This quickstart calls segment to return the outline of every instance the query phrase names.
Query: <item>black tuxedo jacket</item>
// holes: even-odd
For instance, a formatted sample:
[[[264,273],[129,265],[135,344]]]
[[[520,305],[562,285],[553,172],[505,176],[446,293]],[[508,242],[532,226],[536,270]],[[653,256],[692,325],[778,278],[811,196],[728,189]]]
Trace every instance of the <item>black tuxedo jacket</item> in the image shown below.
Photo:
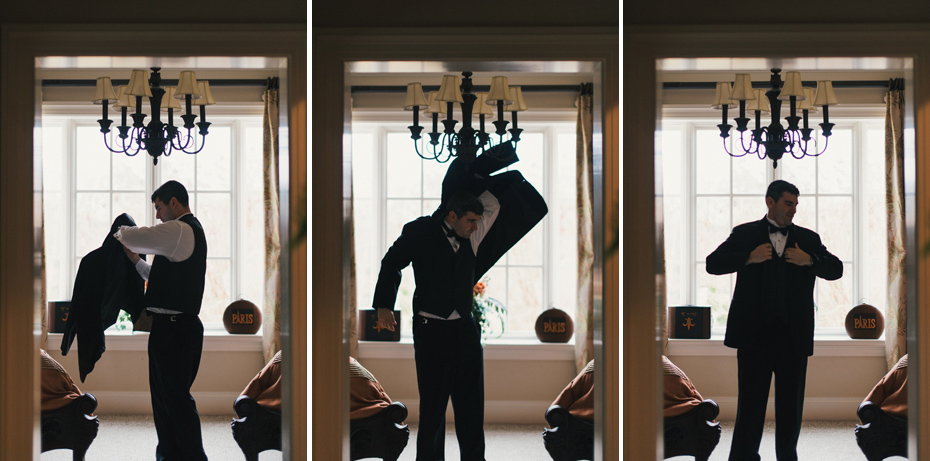
[[[809,356],[813,354],[814,310],[813,292],[816,276],[830,281],[839,279],[843,272],[843,263],[826,249],[817,233],[796,225],[790,227],[785,248],[793,248],[797,244],[802,250],[811,255],[812,265],[803,267],[787,262],[784,256],[779,257],[773,248],[773,258],[765,262],[746,265],[750,253],[761,244],[771,243],[767,218],[734,227],[728,239],[706,258],[706,269],[709,274],[719,275],[737,272],[737,280],[729,311],[724,345],[732,348],[766,346],[758,343],[771,336],[766,334],[777,317],[787,324],[793,350],[796,354]]]
[[[62,339],[61,348],[62,355],[67,355],[76,336],[78,341],[78,358],[80,377],[82,383],[105,351],[105,339],[104,330],[114,324],[118,318],[120,310],[128,311],[134,323],[143,312],[144,281],[123,251],[123,245],[112,236],[121,225],[136,226],[130,215],[124,213],[117,217],[100,247],[90,252],[82,258],[75,278],[69,314]],[[144,259],[146,255],[139,255]]]
[[[475,253],[469,241],[464,241],[458,252],[453,251],[441,223],[443,216],[444,204],[431,216],[424,216],[406,224],[401,234],[383,258],[372,305],[376,308],[393,308],[403,268],[412,263],[416,287],[413,300],[414,314],[422,310],[445,318],[457,309],[463,317],[470,316],[474,284],[511,248],[547,214],[548,208],[538,191],[517,171],[510,171],[491,176],[492,173],[517,161],[511,144],[505,143],[485,152],[469,165],[456,158],[448,168],[442,187],[442,204],[458,189],[467,189],[477,197],[486,190],[496,197],[500,205],[497,217]]]

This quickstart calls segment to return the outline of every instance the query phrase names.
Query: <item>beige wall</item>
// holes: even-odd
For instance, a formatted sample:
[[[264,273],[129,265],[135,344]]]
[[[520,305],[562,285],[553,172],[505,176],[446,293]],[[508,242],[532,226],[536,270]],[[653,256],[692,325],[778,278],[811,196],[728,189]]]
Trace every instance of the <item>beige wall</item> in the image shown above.
[[[67,356],[63,357],[59,349],[61,334],[50,334],[48,354],[65,368],[82,392],[94,394],[98,401],[97,415],[130,414],[152,414],[151,408],[147,352],[143,350],[107,350],[96,364],[94,370],[87,375],[85,382],[80,381],[77,349],[73,347]],[[199,413],[203,415],[234,415],[233,403],[252,378],[264,367],[261,350],[219,350],[210,347],[210,338],[207,337],[198,374],[192,389]],[[146,334],[137,334],[139,340],[133,349],[145,348]]]
[[[535,424],[545,426],[545,412],[559,394],[576,375],[573,360],[515,360],[489,359],[486,354],[484,365],[485,381],[485,423]],[[363,356],[359,362],[376,377],[392,400],[403,402],[409,411],[408,422],[418,422],[419,398],[414,361],[412,357],[396,359],[367,359]],[[451,407],[446,420],[453,421]]]
[[[825,420],[852,421],[857,419],[856,413],[857,407],[886,372],[884,356],[851,357],[819,356],[815,354],[809,361],[805,393],[804,420]],[[734,420],[736,416],[737,388],[737,360],[734,349],[733,354],[708,356],[681,356],[669,355],[669,359],[685,372],[703,398],[714,400],[720,406],[720,420]],[[767,419],[774,420],[774,386],[770,389],[769,408],[766,414]]]

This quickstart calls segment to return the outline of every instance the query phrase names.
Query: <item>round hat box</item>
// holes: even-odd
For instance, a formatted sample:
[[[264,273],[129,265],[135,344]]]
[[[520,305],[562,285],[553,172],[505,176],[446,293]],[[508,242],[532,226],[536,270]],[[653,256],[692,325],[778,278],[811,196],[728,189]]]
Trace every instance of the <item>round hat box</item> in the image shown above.
[[[252,302],[245,300],[238,300],[231,303],[224,312],[223,319],[224,326],[227,331],[232,334],[254,334],[258,332],[262,323],[262,319],[261,310]]]
[[[535,323],[535,329],[537,337],[541,342],[554,343],[566,343],[572,337],[574,328],[572,318],[565,312],[556,308],[549,308],[539,315]]]
[[[848,336],[853,339],[878,339],[884,331],[884,319],[880,310],[873,306],[868,304],[860,304],[851,309],[847,315],[845,321],[845,326]]]

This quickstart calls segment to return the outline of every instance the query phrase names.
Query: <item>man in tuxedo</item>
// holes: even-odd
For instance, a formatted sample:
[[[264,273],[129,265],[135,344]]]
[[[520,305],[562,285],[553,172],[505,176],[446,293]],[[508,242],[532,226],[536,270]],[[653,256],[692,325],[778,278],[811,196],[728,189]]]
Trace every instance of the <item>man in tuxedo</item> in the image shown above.
[[[547,208],[541,196],[516,170],[493,176],[489,174],[517,161],[512,144],[506,143],[489,150],[469,164],[458,158],[451,163],[443,182],[442,205],[433,215],[421,217],[406,224],[401,234],[383,257],[372,305],[378,310],[379,325],[393,331],[395,322],[392,312],[401,278],[401,270],[412,262],[416,286],[413,298],[413,332],[420,407],[416,461],[444,460],[445,412],[451,397],[455,420],[455,429],[460,448],[460,459],[464,461],[481,461],[485,460],[483,354],[480,328],[472,313],[474,285],[487,270],[546,214]]]
[[[797,460],[797,443],[801,426],[808,357],[813,354],[814,312],[813,292],[816,276],[828,280],[838,280],[843,274],[843,264],[838,258],[827,251],[818,234],[808,229],[792,224],[798,202],[799,191],[793,184],[777,179],[768,186],[765,199],[768,211],[764,219],[736,226],[727,239],[706,258],[706,272],[716,275],[737,272],[737,280],[729,311],[724,345],[738,349],[738,399],[737,414],[729,461],[760,461],[759,450],[771,380],[775,376],[776,454],[778,461]]]

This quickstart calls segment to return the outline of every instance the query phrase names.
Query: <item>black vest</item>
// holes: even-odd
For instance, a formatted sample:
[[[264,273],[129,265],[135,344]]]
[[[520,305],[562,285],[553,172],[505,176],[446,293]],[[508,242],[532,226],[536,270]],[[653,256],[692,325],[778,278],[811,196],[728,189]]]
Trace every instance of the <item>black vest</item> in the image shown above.
[[[154,256],[151,270],[149,275],[148,286],[145,296],[145,306],[178,311],[188,314],[198,315],[201,308],[205,284],[207,245],[203,229],[199,221],[191,214],[187,214],[177,219],[187,224],[192,228],[195,241],[194,251],[188,259],[180,262],[172,262],[165,257],[160,255]]]

